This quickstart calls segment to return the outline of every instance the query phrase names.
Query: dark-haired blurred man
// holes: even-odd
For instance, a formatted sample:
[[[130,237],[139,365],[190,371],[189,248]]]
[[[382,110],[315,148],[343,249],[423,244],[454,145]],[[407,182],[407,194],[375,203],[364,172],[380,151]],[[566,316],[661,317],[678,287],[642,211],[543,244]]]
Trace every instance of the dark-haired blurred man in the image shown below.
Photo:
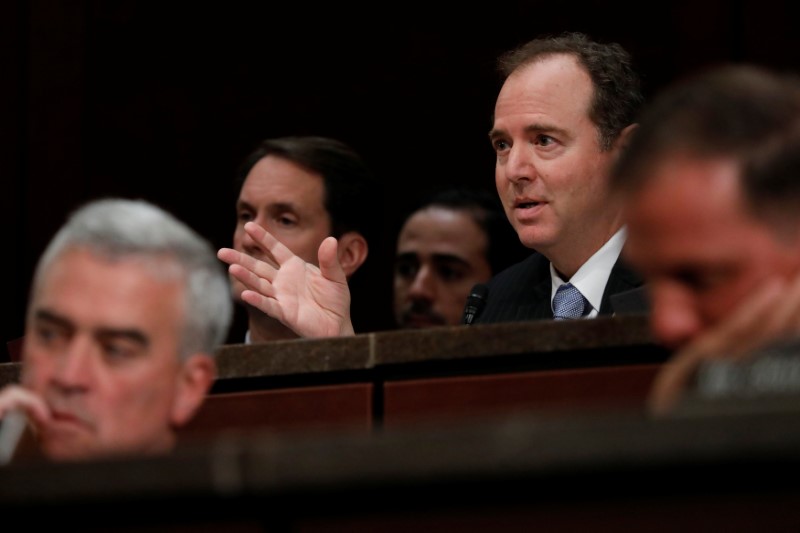
[[[629,233],[625,256],[646,278],[650,293],[652,330],[659,340],[677,352],[656,379],[650,403],[656,412],[668,412],[691,384],[695,371],[702,368],[714,378],[695,391],[727,395],[722,389],[730,385],[730,394],[757,394],[784,391],[800,392],[800,349],[795,343],[793,357],[760,359],[751,368],[727,366],[728,361],[746,358],[765,344],[793,340],[800,332],[800,109],[800,81],[796,76],[782,75],[750,65],[718,66],[676,83],[657,96],[641,118],[639,128],[614,169],[612,185],[624,195]]]

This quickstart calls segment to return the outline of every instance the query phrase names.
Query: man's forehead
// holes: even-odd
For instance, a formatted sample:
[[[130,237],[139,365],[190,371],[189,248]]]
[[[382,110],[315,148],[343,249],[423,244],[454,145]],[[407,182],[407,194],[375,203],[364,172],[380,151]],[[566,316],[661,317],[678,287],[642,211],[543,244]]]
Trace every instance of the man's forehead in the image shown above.
[[[531,124],[539,124],[540,128],[563,127],[563,121],[575,122],[588,119],[588,113],[593,94],[593,84],[588,74],[572,57],[560,56],[545,59],[525,66],[508,77],[499,94],[495,105],[494,128],[504,129],[512,126],[507,121],[516,117],[526,117],[526,127]]]
[[[35,308],[41,305],[51,307],[58,303],[59,308],[77,308],[81,303],[86,310],[94,310],[102,316],[102,309],[114,309],[122,313],[127,309],[144,309],[148,307],[164,307],[169,301],[174,304],[173,308],[183,309],[186,286],[185,271],[171,253],[157,254],[111,254],[81,246],[66,249],[55,257],[43,271],[30,304]]]
[[[450,253],[457,251],[461,254],[468,251],[485,248],[488,237],[468,211],[440,206],[431,206],[413,214],[406,222],[401,230],[398,240],[398,252],[412,248],[416,249],[423,247],[434,250]]]

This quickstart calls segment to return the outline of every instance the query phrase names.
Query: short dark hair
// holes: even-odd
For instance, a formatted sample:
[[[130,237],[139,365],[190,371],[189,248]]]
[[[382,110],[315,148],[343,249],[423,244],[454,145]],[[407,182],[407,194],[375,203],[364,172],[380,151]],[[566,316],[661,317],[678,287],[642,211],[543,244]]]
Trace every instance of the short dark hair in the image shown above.
[[[678,153],[704,159],[719,158],[730,159],[739,163],[741,184],[745,199],[756,215],[766,219],[775,216],[797,220],[800,215],[797,208],[800,198],[800,78],[795,74],[774,72],[754,65],[738,64],[723,64],[709,67],[675,82],[663,90],[643,112],[639,126],[612,169],[611,185],[618,190],[634,190],[646,183],[653,165]]]
[[[604,150],[609,150],[622,131],[634,121],[644,100],[640,77],[634,68],[631,55],[618,43],[602,43],[594,41],[584,33],[576,32],[566,32],[556,36],[546,35],[527,42],[518,47],[503,54],[498,59],[498,68],[502,75],[506,78],[522,67],[554,55],[564,54],[573,56],[585,69],[592,80],[594,91],[593,99],[588,113],[591,120],[598,128],[600,147]]]
[[[332,235],[338,238],[346,232],[355,231],[363,235],[370,244],[379,235],[382,212],[382,190],[380,184],[364,160],[352,147],[337,139],[318,136],[289,136],[263,140],[254,151],[247,156],[240,166],[237,175],[237,192],[241,188],[249,172],[260,160],[268,155],[274,155],[292,162],[321,175],[324,182],[324,206],[330,217]]]
[[[522,260],[530,254],[531,250],[522,245],[517,234],[508,220],[500,202],[498,195],[487,190],[478,188],[458,187],[452,187],[433,191],[421,199],[409,213],[406,220],[415,213],[429,207],[438,206],[468,213],[485,234],[487,238],[486,258],[493,275]]]

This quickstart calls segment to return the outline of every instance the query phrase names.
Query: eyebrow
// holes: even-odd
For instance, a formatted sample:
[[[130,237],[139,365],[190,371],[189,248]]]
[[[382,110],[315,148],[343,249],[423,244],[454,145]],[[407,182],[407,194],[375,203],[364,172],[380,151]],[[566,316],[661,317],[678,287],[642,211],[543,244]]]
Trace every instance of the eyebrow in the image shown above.
[[[102,338],[122,338],[138,344],[146,348],[149,344],[149,338],[141,330],[134,328],[123,328],[101,327],[94,330],[93,334],[97,337]],[[54,312],[44,309],[38,309],[35,313],[36,320],[51,323],[69,330],[75,330],[76,328],[73,322],[66,318]]]
[[[490,140],[493,140],[499,137],[503,137],[507,135],[504,130],[493,128],[489,131],[488,136]]]
[[[567,132],[565,129],[551,125],[539,123],[534,123],[526,126],[523,131],[527,134],[540,132],[549,133],[553,133],[559,136],[566,136]],[[508,136],[507,130],[494,128],[489,131],[489,136],[490,140],[497,139],[495,138]]]
[[[289,202],[276,202],[267,204],[265,208],[270,213],[290,211],[291,212],[296,212],[298,211],[295,205]],[[258,209],[253,205],[245,200],[239,199],[236,203],[236,210],[245,209],[252,211],[258,211]]]
[[[237,210],[241,209],[245,209],[254,210],[254,207],[248,202],[244,200],[239,199],[238,201],[237,199],[236,206]]]
[[[298,210],[295,204],[287,202],[277,202],[273,203],[269,203],[266,207],[268,211],[272,213],[277,212],[284,212],[286,211],[297,212]]]
[[[431,257],[433,262],[438,263],[457,263],[465,266],[469,266],[468,261],[456,255],[443,253],[434,253]],[[397,255],[396,257],[396,261],[412,259],[418,260],[419,256],[416,252],[405,252]]]
[[[461,264],[465,266],[469,266],[468,261],[458,256],[450,254],[435,253],[432,256],[433,261],[439,263],[456,263]]]

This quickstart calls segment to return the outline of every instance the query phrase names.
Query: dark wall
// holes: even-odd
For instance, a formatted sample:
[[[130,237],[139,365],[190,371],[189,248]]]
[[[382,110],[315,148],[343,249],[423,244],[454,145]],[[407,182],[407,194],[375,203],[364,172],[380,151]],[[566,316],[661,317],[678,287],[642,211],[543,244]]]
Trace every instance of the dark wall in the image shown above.
[[[2,173],[3,319],[0,341],[21,336],[30,275],[40,252],[70,210],[92,197],[115,195],[147,198],[173,211],[219,247],[229,245],[234,223],[232,175],[239,162],[262,138],[291,134],[319,134],[342,138],[361,152],[386,185],[384,227],[384,239],[374,247],[368,266],[354,284],[354,317],[359,330],[391,328],[389,307],[391,254],[398,219],[416,195],[433,186],[464,183],[493,189],[493,155],[486,136],[498,83],[493,63],[499,53],[542,33],[578,30],[621,43],[635,55],[648,95],[673,78],[713,62],[752,61],[782,69],[797,67],[800,44],[789,2],[723,1],[659,3],[637,10],[607,7],[608,2],[504,2],[472,8],[437,7],[434,2],[415,2],[355,8],[340,2],[321,7],[298,2],[211,3],[80,0],[62,1],[16,1],[0,6],[0,62],[4,83],[0,84],[0,169]]]

